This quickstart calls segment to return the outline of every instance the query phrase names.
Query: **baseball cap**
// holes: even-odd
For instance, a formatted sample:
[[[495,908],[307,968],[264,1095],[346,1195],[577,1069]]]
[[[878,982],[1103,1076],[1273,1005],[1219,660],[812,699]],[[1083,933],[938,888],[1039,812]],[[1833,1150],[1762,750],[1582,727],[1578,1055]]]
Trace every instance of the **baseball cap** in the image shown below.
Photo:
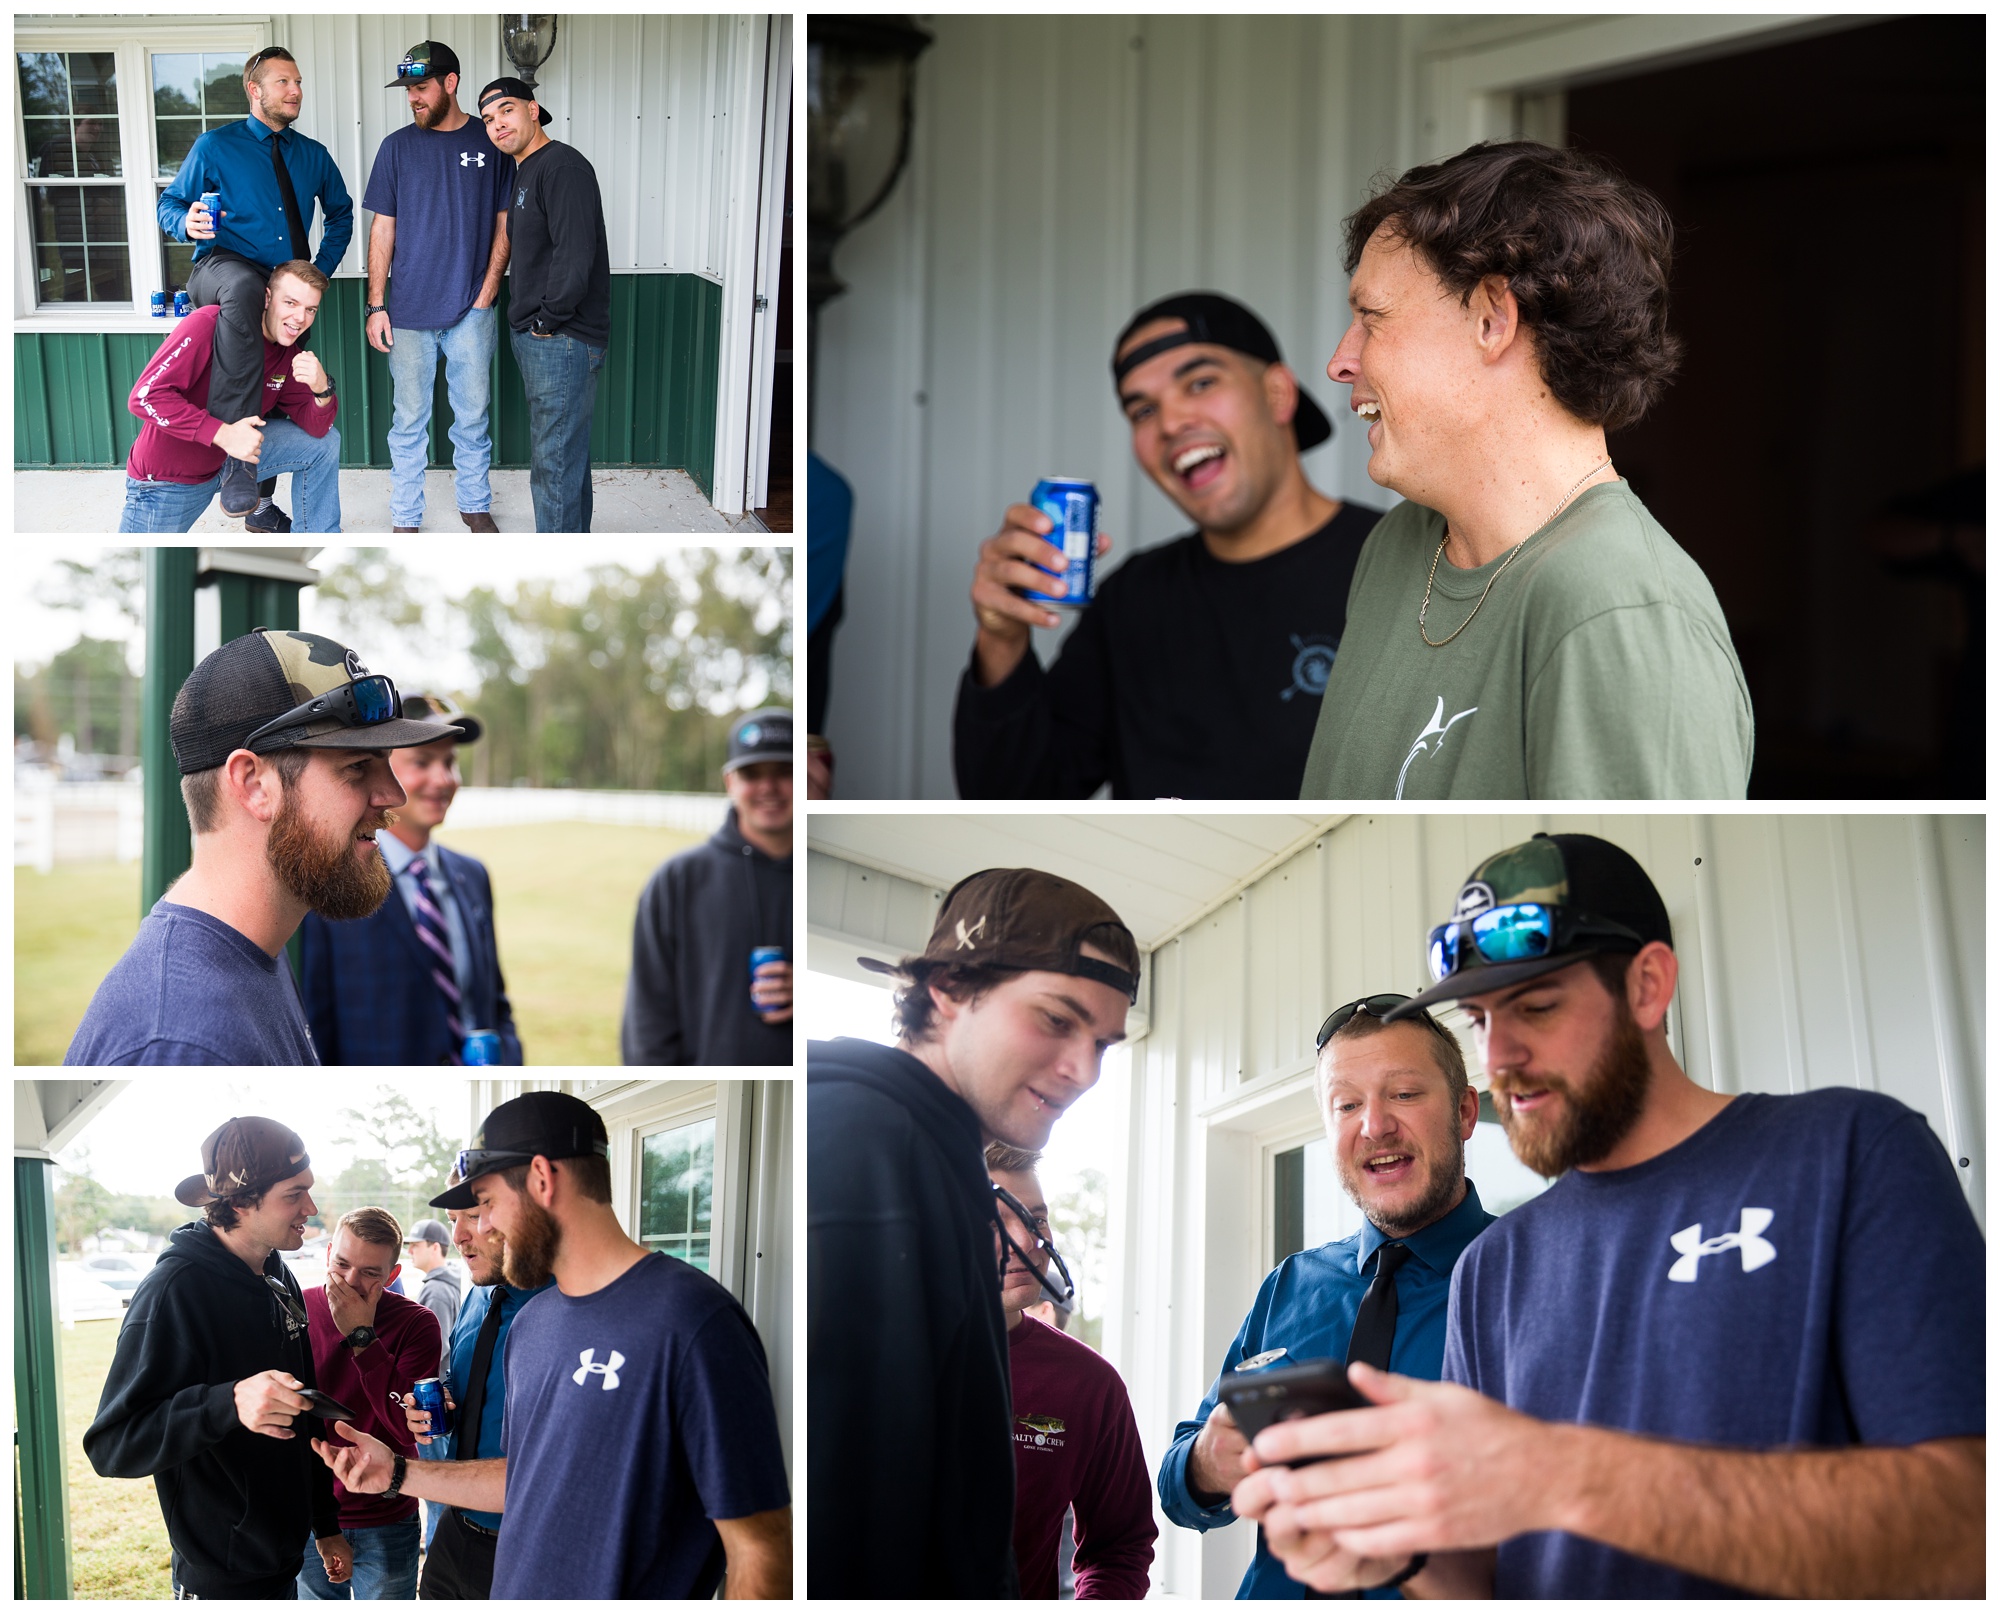
[[[894,965],[865,957],[858,962],[877,973],[907,976],[915,963],[966,964],[1026,970],[1046,970],[1100,981],[1136,1001],[1140,962],[1137,944],[1128,928],[1102,899],[1074,882],[1034,868],[983,870],[959,882],[946,894],[925,952]],[[1086,941],[1118,961],[1112,964],[1081,953]]]
[[[502,77],[487,84],[479,93],[477,105],[481,112],[491,100],[502,98],[512,98],[520,101],[533,102],[537,105],[540,124],[547,125],[550,121],[550,112],[540,104],[537,91],[518,77]]]
[[[1130,319],[1113,344],[1113,381],[1121,381],[1132,369],[1173,348],[1198,343],[1218,345],[1268,363],[1283,362],[1276,341],[1263,321],[1245,305],[1218,293],[1197,291],[1175,294],[1144,307]],[[1302,453],[1326,441],[1334,434],[1331,420],[1301,385],[1293,425],[1297,450]],[[1177,318],[1185,322],[1186,330],[1158,336],[1119,358],[1119,351],[1135,331],[1154,321]]]
[[[1592,834],[1541,834],[1484,859],[1463,884],[1451,919],[1432,932],[1433,949],[1444,946],[1446,963],[1458,963],[1435,986],[1384,1013],[1383,1021],[1394,1022],[1436,1002],[1466,998],[1523,982],[1601,952],[1635,952],[1653,940],[1672,946],[1670,921],[1655,885],[1638,862],[1625,850]],[[1497,925],[1493,950],[1520,954],[1497,960],[1469,939],[1479,935],[1481,916],[1519,914],[1521,904],[1532,910],[1522,924]]]
[[[488,1114],[472,1147],[460,1152],[456,1167],[463,1181],[428,1202],[434,1209],[472,1209],[477,1203],[472,1184],[480,1176],[529,1162],[538,1155],[557,1160],[593,1155],[608,1157],[608,1138],[603,1121],[593,1108],[571,1095],[552,1091],[533,1091],[503,1103]]]
[[[299,1134],[272,1119],[253,1117],[232,1118],[213,1131],[201,1144],[203,1171],[178,1183],[174,1195],[182,1205],[195,1208],[241,1193],[254,1193],[306,1170],[311,1161]]]
[[[396,68],[396,77],[386,88],[405,88],[414,83],[423,83],[440,80],[448,74],[462,74],[462,68],[454,51],[448,46],[436,41],[426,41],[410,47]]]
[[[426,1219],[417,1223],[408,1232],[404,1241],[405,1245],[416,1242],[430,1242],[449,1247],[452,1243],[451,1233],[441,1221],[434,1219]]]
[[[788,708],[764,708],[749,714],[735,723],[730,732],[728,757],[723,768],[724,773],[751,763],[766,761],[791,761],[793,746],[793,714]]]
[[[177,693],[170,718],[170,742],[182,775],[219,767],[234,750],[244,747],[262,755],[296,746],[383,751],[457,737],[453,725],[402,718],[400,700],[390,679],[369,674],[355,652],[323,636],[299,631],[258,628],[216,649],[198,664]],[[381,721],[366,721],[370,710],[389,713]]]
[[[402,694],[403,714],[409,718],[447,724],[461,732],[455,737],[461,745],[477,742],[483,734],[483,725],[480,720],[462,711],[450,697],[415,692]]]

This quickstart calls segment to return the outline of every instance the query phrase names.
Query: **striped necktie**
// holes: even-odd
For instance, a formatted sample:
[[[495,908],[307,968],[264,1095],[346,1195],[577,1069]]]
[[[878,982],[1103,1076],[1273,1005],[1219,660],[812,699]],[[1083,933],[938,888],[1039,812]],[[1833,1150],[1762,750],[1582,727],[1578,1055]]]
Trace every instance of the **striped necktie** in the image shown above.
[[[419,855],[411,859],[407,867],[416,880],[418,893],[414,916],[416,932],[420,942],[432,953],[431,976],[445,1000],[447,1025],[454,1043],[450,1063],[457,1065],[463,1062],[464,1029],[460,1016],[461,996],[455,977],[455,971],[444,918],[436,901],[428,876],[426,857]]]

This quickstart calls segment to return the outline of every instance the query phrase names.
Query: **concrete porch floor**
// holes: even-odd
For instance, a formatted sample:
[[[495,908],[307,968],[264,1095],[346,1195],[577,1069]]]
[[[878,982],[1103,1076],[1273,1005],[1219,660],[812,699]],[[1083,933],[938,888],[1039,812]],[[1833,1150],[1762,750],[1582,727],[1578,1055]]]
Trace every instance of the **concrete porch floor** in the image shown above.
[[[638,533],[765,532],[754,513],[730,518],[714,508],[686,472],[624,468],[593,469],[593,531]],[[13,527],[18,534],[116,533],[123,504],[125,477],[121,469],[16,470]],[[341,472],[342,529],[344,534],[387,535],[390,531],[390,472],[384,468]],[[491,472],[492,514],[501,532],[534,532],[534,516],[527,469]],[[453,472],[436,468],[426,474],[424,534],[467,536],[467,529],[456,513]],[[225,517],[213,501],[192,532],[197,533],[242,533],[242,523]],[[276,502],[289,513],[294,510],[289,474],[279,478]]]

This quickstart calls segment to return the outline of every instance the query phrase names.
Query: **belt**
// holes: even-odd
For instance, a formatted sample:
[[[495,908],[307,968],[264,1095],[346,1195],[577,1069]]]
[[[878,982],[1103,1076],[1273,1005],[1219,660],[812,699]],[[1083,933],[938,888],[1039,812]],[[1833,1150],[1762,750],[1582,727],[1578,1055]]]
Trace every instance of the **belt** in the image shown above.
[[[498,1531],[479,1524],[469,1519],[462,1510],[453,1507],[450,1511],[462,1526],[479,1536],[488,1538],[497,1539]]]

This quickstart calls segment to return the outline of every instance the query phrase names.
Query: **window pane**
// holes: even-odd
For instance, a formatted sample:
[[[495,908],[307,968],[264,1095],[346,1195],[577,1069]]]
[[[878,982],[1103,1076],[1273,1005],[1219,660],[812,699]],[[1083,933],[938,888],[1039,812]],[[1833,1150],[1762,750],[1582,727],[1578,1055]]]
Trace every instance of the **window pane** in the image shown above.
[[[18,58],[23,116],[66,114],[69,110],[67,78],[62,55],[56,52],[20,52]]]
[[[77,172],[73,149],[71,127],[67,120],[35,118],[24,120],[24,132],[29,158],[28,172],[31,177],[72,176]]]
[[[187,285],[192,272],[194,248],[190,245],[183,245],[167,241],[162,237],[163,284],[172,290],[184,289]]]
[[[162,118],[157,121],[158,171],[160,176],[169,178],[177,174],[194,141],[202,131],[202,121],[191,118]]]
[[[714,1123],[712,1118],[650,1136],[642,1141],[640,1241],[661,1248],[666,1241],[709,1232],[712,1216]]]
[[[37,245],[56,243],[79,243],[83,240],[82,225],[81,186],[31,186],[30,197],[33,238]]]
[[[72,94],[72,110],[76,115],[105,114],[115,116],[118,109],[114,52],[95,53],[75,52],[69,56]]]
[[[62,247],[37,245],[36,255],[39,301],[45,303],[87,302],[87,291],[84,255],[82,246]]]
[[[94,301],[130,302],[130,257],[124,244],[126,231],[122,188],[38,185],[29,187],[30,215],[36,265],[38,302],[45,304]],[[87,236],[94,243],[87,255],[83,243]]]
[[[123,188],[93,187],[83,192],[86,238],[93,246],[112,244],[122,245],[126,239],[126,222]]]
[[[240,52],[230,54],[207,54],[202,57],[205,94],[204,110],[214,124],[249,116],[249,108],[241,78],[248,55]]]
[[[710,1239],[702,1237],[688,1240],[686,1249],[681,1258],[705,1273],[710,1273]]]
[[[151,59],[154,90],[154,108],[156,117],[199,115],[201,110],[201,57],[193,54],[155,54]]]
[[[75,120],[75,138],[79,173],[86,176],[118,176],[123,173],[117,120],[110,116],[93,116]]]
[[[128,257],[122,245],[93,246],[89,250],[90,299],[100,302],[128,302],[132,299]]]

